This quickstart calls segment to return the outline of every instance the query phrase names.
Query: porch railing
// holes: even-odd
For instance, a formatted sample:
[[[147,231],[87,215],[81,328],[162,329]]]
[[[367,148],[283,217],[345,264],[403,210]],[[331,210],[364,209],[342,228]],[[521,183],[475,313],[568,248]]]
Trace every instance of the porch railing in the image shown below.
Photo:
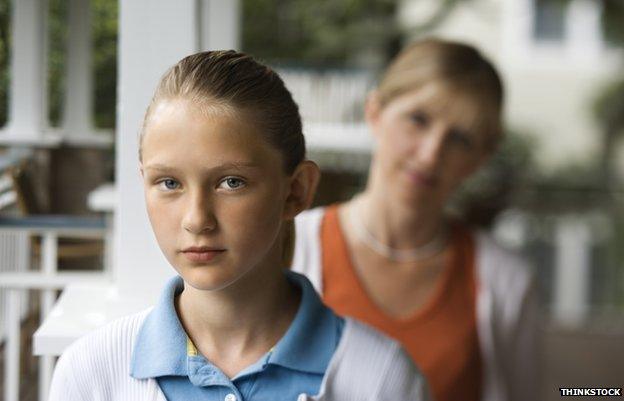
[[[21,323],[27,311],[24,303],[25,295],[31,290],[40,291],[40,318],[42,322],[52,308],[57,291],[72,283],[107,281],[110,277],[107,256],[110,242],[105,240],[105,254],[104,269],[99,271],[78,271],[66,272],[58,271],[58,238],[106,238],[108,229],[105,217],[93,217],[56,216],[0,217],[0,290],[3,290],[3,298],[0,302],[4,306],[3,311],[5,357],[4,366],[4,401],[19,401],[20,369],[20,351]],[[16,269],[9,265],[21,259],[13,257],[16,253],[21,257],[30,253],[30,237],[41,237],[42,241],[40,267],[39,271],[29,271],[22,268]],[[54,358],[50,356],[42,356],[39,360],[39,400],[45,401],[53,370]],[[22,248],[15,249],[13,240],[17,240]]]

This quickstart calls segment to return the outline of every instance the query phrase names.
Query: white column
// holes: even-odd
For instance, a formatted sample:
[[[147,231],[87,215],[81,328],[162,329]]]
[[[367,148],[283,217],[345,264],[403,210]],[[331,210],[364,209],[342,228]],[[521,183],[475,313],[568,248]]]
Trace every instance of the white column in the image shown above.
[[[240,0],[200,0],[200,13],[201,17],[200,26],[200,50],[240,49],[240,21],[241,17]]]
[[[21,0],[11,2],[12,14],[11,33],[12,37],[11,50],[9,108],[9,117],[6,131],[2,135],[22,139],[26,141],[35,141],[43,136],[43,131],[46,113],[44,109],[45,83],[44,76],[45,66],[44,25],[47,7],[47,0]]]
[[[42,239],[42,250],[41,269],[44,274],[51,276],[56,273],[58,265],[58,254],[57,250],[58,240],[56,233],[46,233]],[[49,355],[39,356],[39,401],[46,401],[54,367],[54,357]],[[55,300],[55,290],[42,290],[41,294],[40,309],[40,321],[42,324],[48,315],[52,308]]]
[[[502,0],[502,34],[500,46],[503,55],[500,59],[502,63],[511,65],[515,62],[521,61],[524,62],[530,55],[531,48],[533,47],[533,25],[534,17],[533,0]]]
[[[167,277],[175,273],[159,250],[151,232],[145,209],[142,184],[139,172],[138,149],[138,135],[146,108],[158,81],[166,69],[183,57],[199,50],[198,2],[194,0],[134,0],[119,2],[119,80],[116,151],[116,171],[118,194],[115,222],[113,273],[119,285],[120,293],[141,294],[155,299]]]
[[[20,333],[21,313],[20,290],[14,289],[8,289],[5,291],[6,297],[6,313],[5,313],[7,329],[7,339],[5,343],[4,382],[4,401],[18,401],[19,392],[20,352]]]
[[[601,10],[599,2],[591,0],[574,0],[570,4],[567,10],[566,19],[566,44],[569,52],[576,62],[582,63],[582,62],[594,64],[596,58],[598,58],[602,49]]]
[[[591,234],[587,223],[574,217],[570,217],[559,220],[556,230],[556,246],[554,296],[554,315],[556,320],[564,325],[573,326],[581,324],[585,318],[588,312],[591,279],[590,270],[590,260]]]
[[[90,15],[90,0],[68,0],[68,36],[66,68],[66,92],[63,110],[64,115],[63,126],[65,133],[68,137],[77,137],[91,135],[93,130],[92,121],[93,100],[92,69],[92,49]]]

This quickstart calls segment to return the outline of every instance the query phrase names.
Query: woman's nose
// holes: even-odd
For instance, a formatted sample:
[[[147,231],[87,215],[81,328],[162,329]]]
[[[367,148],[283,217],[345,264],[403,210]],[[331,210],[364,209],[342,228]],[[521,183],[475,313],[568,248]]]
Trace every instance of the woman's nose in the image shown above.
[[[182,225],[183,229],[192,234],[199,234],[212,231],[216,228],[217,224],[213,208],[213,203],[208,195],[202,193],[198,192],[190,196],[190,199],[186,206],[187,209],[184,214]]]
[[[424,136],[423,134],[417,150],[417,156],[419,164],[424,167],[433,169],[437,167],[441,160],[444,151],[445,139],[445,130],[440,127],[432,127]]]

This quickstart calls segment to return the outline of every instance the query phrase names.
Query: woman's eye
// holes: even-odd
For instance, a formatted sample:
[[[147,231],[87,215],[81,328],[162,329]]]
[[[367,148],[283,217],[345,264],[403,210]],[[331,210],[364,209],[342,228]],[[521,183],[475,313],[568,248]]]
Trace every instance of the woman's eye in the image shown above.
[[[228,189],[232,190],[233,189],[237,189],[242,187],[246,184],[245,183],[242,179],[234,177],[228,177],[221,181],[221,182],[219,186]]]
[[[452,130],[450,133],[449,137],[452,142],[461,146],[468,149],[473,147],[473,140],[469,134],[463,131],[459,130]]]
[[[158,183],[161,188],[167,190],[174,190],[178,189],[180,185],[176,180],[172,179],[164,179]]]
[[[425,127],[429,124],[430,120],[430,118],[428,114],[424,112],[420,111],[415,111],[417,112],[413,112],[410,116],[410,120],[415,124],[420,127]]]

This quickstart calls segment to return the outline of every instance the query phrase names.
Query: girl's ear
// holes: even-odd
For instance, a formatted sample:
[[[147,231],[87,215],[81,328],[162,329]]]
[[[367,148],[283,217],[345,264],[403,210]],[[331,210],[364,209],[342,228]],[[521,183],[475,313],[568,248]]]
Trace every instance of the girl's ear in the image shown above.
[[[289,185],[288,192],[284,209],[284,219],[289,220],[294,219],[296,215],[310,207],[312,203],[320,178],[320,169],[312,160],[303,160],[297,167],[291,177]]]

